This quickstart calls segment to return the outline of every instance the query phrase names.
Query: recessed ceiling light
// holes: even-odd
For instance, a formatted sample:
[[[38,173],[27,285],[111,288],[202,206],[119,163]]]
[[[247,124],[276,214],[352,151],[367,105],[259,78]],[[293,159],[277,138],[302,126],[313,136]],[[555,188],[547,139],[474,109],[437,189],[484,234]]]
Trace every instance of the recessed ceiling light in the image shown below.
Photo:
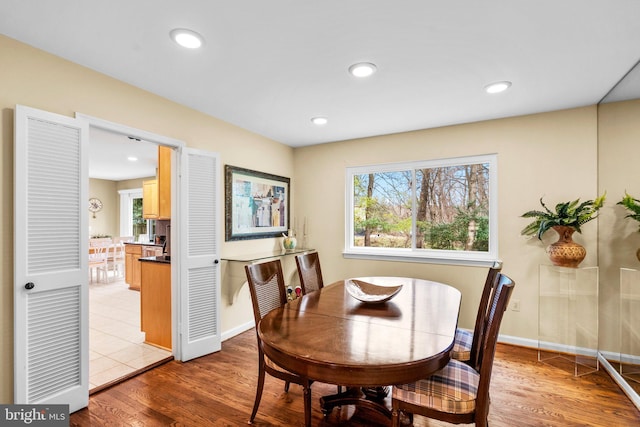
[[[371,75],[375,72],[377,68],[375,64],[369,63],[357,63],[349,66],[349,71],[353,76],[361,78],[363,77],[367,77]]]
[[[315,117],[311,119],[312,123],[319,126],[324,125],[328,123],[328,119],[325,117]]]
[[[138,158],[134,156],[128,156],[127,159],[129,161],[134,162],[138,161]]]
[[[196,49],[202,46],[203,42],[203,37],[197,33],[191,30],[185,29],[175,29],[170,32],[171,38],[178,44],[183,47],[191,49]]]
[[[484,89],[487,93],[492,94],[500,93],[507,90],[511,85],[512,83],[508,81],[502,81],[498,82],[492,83],[484,87]]]

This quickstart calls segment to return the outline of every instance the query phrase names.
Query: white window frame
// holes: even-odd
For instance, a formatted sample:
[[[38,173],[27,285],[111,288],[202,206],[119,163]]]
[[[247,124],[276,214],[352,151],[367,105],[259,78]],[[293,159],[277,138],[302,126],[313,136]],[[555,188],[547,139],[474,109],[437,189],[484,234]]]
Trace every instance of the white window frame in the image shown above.
[[[351,167],[346,168],[346,185],[345,242],[343,254],[344,258],[429,263],[469,265],[478,266],[490,266],[498,260],[498,193],[497,154],[482,155],[419,161]],[[419,169],[466,165],[480,163],[489,163],[489,246],[487,252],[426,249],[415,249],[415,234],[412,238],[412,248],[387,248],[354,246],[354,191],[353,184],[355,175],[386,172],[403,171],[413,171],[413,191],[415,195],[416,189],[415,171]],[[413,225],[416,221],[417,209],[412,206]],[[417,197],[412,197],[414,204]]]
[[[141,187],[137,189],[133,189],[119,190],[118,192],[120,196],[120,236],[127,236],[132,235],[133,228],[132,207],[133,199],[143,198],[143,192]]]

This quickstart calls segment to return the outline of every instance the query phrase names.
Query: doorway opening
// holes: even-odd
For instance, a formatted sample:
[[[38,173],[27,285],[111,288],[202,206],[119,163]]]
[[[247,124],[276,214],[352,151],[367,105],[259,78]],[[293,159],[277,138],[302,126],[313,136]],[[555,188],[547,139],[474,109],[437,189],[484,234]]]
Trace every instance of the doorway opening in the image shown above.
[[[139,277],[136,282],[132,277],[132,271],[139,275],[139,270],[131,267],[139,263],[138,258],[163,252],[163,243],[155,240],[156,230],[166,230],[171,221],[158,221],[142,217],[143,183],[156,178],[158,166],[158,144],[113,130],[90,126],[89,139],[89,197],[102,199],[103,210],[89,219],[89,237],[109,237],[116,241],[124,241],[125,248],[133,248],[141,252],[133,259],[127,251],[127,258],[121,269],[108,270],[96,280],[89,280],[89,394],[95,393],[173,359],[172,351],[147,343],[141,327],[141,303]]]

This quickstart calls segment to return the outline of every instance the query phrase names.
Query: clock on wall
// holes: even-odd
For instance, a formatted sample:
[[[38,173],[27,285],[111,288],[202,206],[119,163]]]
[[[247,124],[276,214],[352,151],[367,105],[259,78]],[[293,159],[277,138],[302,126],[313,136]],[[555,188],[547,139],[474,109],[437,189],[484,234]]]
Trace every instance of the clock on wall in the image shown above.
[[[89,201],[89,211],[93,213],[93,218],[97,218],[96,217],[95,213],[101,210],[103,206],[102,202],[97,198],[90,198]]]

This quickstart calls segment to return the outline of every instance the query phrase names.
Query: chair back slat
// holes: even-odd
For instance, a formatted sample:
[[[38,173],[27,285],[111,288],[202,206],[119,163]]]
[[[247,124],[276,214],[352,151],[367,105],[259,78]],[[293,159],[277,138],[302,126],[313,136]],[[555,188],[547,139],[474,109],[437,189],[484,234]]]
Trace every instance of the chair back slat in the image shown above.
[[[250,291],[256,327],[256,335],[258,343],[258,352],[259,368],[256,395],[252,412],[248,424],[252,424],[260,404],[264,383],[265,373],[285,381],[285,394],[289,389],[289,383],[295,383],[303,386],[305,421],[306,426],[311,426],[311,393],[310,386],[312,381],[307,378],[288,371],[286,367],[280,366],[264,354],[258,328],[260,321],[271,311],[286,304],[287,300],[283,273],[280,259],[261,263],[245,265],[245,270]]]
[[[302,291],[302,294],[306,294],[310,292],[316,291],[323,287],[323,281],[318,252],[313,252],[296,256],[295,258]]]
[[[498,261],[489,269],[485,282],[478,309],[474,330],[469,363],[474,369],[479,370],[479,362],[478,358],[480,345],[481,345],[483,336],[487,326],[487,317],[490,307],[490,303],[492,299],[496,285],[498,281],[498,276],[502,268],[502,263]]]
[[[515,285],[512,279],[503,274],[499,273],[497,277],[497,283],[487,315],[487,321],[486,328],[478,357],[480,380],[478,387],[476,407],[476,419],[486,419],[489,409],[489,389],[499,330],[502,320]]]
[[[95,238],[89,240],[89,260],[90,264],[101,263],[106,262],[108,255],[108,251],[110,246],[112,242],[111,238]]]
[[[246,265],[245,270],[249,286],[253,307],[256,324],[268,313],[274,309],[284,305],[287,301],[283,274],[280,259],[263,263]]]

